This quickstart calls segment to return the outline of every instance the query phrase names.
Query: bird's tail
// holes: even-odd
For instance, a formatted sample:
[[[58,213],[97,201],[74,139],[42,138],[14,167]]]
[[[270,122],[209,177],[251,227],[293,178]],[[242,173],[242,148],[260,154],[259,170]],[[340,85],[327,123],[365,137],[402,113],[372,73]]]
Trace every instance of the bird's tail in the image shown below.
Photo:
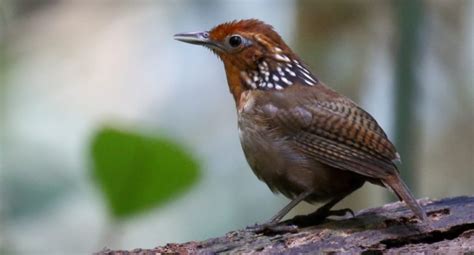
[[[429,222],[425,212],[414,197],[406,185],[400,177],[398,173],[394,173],[396,174],[390,176],[382,181],[387,188],[391,189],[398,196],[400,200],[404,201],[407,205],[419,219],[426,223]]]

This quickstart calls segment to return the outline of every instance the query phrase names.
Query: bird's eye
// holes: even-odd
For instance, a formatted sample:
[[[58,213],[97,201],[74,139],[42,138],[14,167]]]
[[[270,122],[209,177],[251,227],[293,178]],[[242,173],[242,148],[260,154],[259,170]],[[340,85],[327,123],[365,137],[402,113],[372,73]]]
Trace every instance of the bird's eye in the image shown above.
[[[237,35],[234,35],[229,38],[229,45],[234,48],[235,48],[241,45],[242,41],[242,37]]]

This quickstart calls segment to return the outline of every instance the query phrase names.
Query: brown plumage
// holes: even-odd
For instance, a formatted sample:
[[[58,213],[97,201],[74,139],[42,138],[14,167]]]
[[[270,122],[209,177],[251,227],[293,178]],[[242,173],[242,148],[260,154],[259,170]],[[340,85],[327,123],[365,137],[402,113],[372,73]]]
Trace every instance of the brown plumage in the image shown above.
[[[363,185],[366,181],[392,189],[401,200],[405,201],[418,218],[427,221],[426,215],[401,179],[394,161],[399,161],[399,156],[394,146],[373,117],[349,99],[332,90],[316,78],[270,26],[260,21],[252,19],[220,24],[208,32],[174,35],[177,40],[206,46],[216,53],[223,61],[229,86],[237,107],[239,132],[243,150],[249,164],[257,177],[266,183],[272,191],[282,193],[293,201],[272,218],[271,223],[275,224],[293,207],[301,201],[316,202],[329,201],[325,205],[311,215],[323,218],[338,211],[329,211],[333,205]]]

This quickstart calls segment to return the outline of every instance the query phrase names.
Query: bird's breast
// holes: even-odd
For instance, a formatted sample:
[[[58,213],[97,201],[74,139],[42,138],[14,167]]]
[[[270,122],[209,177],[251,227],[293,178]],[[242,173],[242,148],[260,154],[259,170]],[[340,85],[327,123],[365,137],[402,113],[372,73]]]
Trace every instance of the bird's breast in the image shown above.
[[[314,180],[314,170],[312,170],[311,162],[306,159],[291,147],[291,142],[288,137],[282,136],[270,127],[266,125],[265,120],[266,116],[261,116],[261,111],[267,111],[277,110],[276,106],[269,103],[262,104],[258,97],[249,92],[242,95],[238,109],[238,124],[240,140],[244,154],[251,168],[257,177],[266,183],[272,191],[282,193],[288,197],[293,197],[313,185],[309,180]]]
[[[250,89],[246,91],[242,92],[240,96],[239,101],[237,104],[237,109],[239,116],[244,112],[246,112],[248,113],[252,111],[254,106],[255,101],[255,97]]]

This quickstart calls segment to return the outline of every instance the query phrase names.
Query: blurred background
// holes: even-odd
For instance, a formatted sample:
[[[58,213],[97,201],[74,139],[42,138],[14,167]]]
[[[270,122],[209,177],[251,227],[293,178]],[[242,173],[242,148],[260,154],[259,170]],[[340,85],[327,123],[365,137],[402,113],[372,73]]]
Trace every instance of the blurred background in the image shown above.
[[[466,0],[450,1],[277,1],[273,0],[247,1],[226,0],[188,1],[115,1],[0,0],[0,254],[75,254],[90,253],[106,247],[117,249],[150,248],[167,243],[209,238],[268,219],[288,201],[284,197],[274,195],[252,173],[246,163],[239,143],[234,103],[228,90],[222,63],[206,49],[173,41],[173,33],[208,29],[221,22],[246,18],[258,18],[274,26],[291,47],[302,57],[320,79],[338,91],[350,97],[372,113],[398,147],[402,158],[401,172],[416,196],[435,198],[474,194],[474,2]],[[351,207],[356,210],[397,200],[382,188],[367,184],[342,202],[339,207]],[[292,214],[313,211],[315,207],[303,204]]]

